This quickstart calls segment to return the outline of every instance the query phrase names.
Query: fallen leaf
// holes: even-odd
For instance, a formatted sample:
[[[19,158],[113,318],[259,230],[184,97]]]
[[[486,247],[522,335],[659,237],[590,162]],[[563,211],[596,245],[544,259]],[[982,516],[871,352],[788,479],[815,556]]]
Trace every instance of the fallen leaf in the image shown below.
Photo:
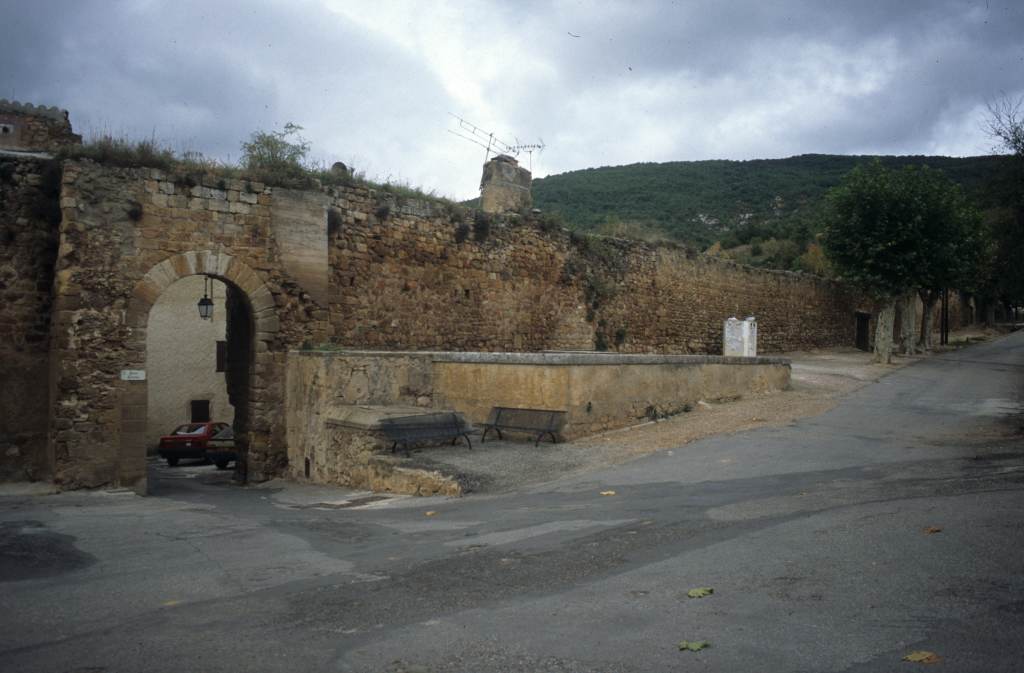
[[[616,495],[616,491],[612,490],[605,490],[607,491],[602,491],[601,490],[600,495],[605,496],[612,496]]]
[[[682,640],[678,646],[680,651],[699,651],[710,647],[710,643],[707,641],[692,641]]]
[[[714,592],[713,588],[709,587],[700,587],[691,589],[687,593],[688,598],[701,598],[709,596],[713,594]]]
[[[182,601],[175,599],[174,599],[163,602],[161,605],[165,607],[169,607],[180,604],[181,602]]]
[[[434,516],[438,513],[435,511],[426,511],[425,514],[425,516],[432,517],[430,516]]]
[[[914,651],[901,658],[905,661],[914,663],[931,664],[938,663],[942,658],[933,652],[927,651]]]
[[[924,534],[933,534],[937,533],[942,532],[942,528],[940,527],[931,526],[924,529]]]

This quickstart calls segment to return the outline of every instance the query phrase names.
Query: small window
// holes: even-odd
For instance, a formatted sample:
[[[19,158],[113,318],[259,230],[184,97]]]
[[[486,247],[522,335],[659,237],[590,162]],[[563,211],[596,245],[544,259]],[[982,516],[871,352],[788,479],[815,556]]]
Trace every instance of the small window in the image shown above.
[[[7,136],[13,134],[14,129],[12,125],[8,124],[0,124],[0,135]]]
[[[210,421],[210,400],[193,400],[190,402],[191,418],[191,423],[202,423]]]
[[[227,348],[227,342],[219,339],[216,343],[216,372],[226,372]]]

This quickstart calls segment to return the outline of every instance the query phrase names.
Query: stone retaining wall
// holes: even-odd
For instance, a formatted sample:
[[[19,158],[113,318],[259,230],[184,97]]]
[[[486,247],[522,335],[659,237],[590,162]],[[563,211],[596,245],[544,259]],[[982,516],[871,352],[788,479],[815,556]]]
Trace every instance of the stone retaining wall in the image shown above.
[[[445,492],[437,475],[398,469],[401,465],[383,452],[386,446],[374,432],[372,420],[389,415],[407,415],[430,409],[458,411],[477,424],[485,422],[492,406],[565,410],[569,419],[563,435],[569,439],[683,412],[698,401],[738,397],[750,393],[782,390],[789,386],[790,366],[786,359],[580,353],[325,352],[303,351],[289,353],[287,373],[286,418],[290,474],[296,479],[397,492],[426,493]]]

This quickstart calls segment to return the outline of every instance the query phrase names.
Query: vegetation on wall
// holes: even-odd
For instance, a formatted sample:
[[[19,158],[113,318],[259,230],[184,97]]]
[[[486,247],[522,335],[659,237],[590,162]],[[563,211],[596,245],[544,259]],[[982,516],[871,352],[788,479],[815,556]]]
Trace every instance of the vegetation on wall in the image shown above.
[[[246,179],[259,181],[271,186],[299,189],[327,186],[359,186],[378,190],[400,198],[419,199],[437,202],[454,207],[453,202],[432,192],[427,192],[402,181],[389,180],[378,182],[367,179],[363,173],[349,170],[333,170],[307,160],[311,145],[300,133],[302,127],[289,123],[280,131],[255,131],[242,146],[242,158],[237,165],[207,157],[197,151],[187,151],[180,155],[154,139],[132,140],[105,135],[92,138],[81,144],[64,146],[58,154],[57,159],[88,159],[105,165],[130,168],[145,167],[177,172],[187,176],[211,175],[225,179]],[[196,185],[201,181],[191,178]]]

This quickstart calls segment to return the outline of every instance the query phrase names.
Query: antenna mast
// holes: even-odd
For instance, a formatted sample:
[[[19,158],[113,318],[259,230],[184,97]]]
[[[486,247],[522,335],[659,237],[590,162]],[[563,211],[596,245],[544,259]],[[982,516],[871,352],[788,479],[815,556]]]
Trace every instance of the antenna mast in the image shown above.
[[[509,155],[517,158],[521,152],[528,152],[529,169],[532,173],[532,158],[534,150],[539,153],[545,148],[543,140],[535,144],[520,144],[517,137],[515,144],[506,142],[498,138],[493,132],[489,132],[466,120],[454,114],[449,112],[450,116],[456,120],[457,126],[455,130],[448,128],[448,132],[476,144],[485,149],[485,163],[490,157],[491,153]]]

